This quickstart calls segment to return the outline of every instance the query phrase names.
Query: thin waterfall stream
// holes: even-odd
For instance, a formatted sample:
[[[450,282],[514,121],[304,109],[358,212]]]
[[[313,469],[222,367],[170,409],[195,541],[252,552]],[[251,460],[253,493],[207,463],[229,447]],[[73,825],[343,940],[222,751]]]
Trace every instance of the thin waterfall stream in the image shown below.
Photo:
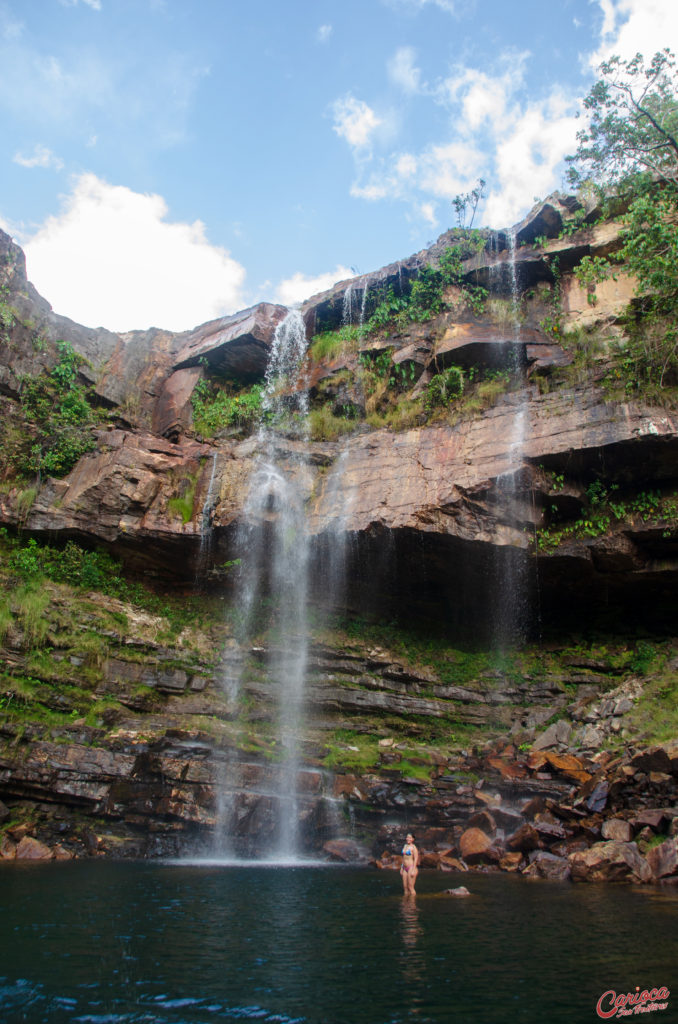
[[[236,544],[240,567],[236,601],[239,612],[238,640],[240,649],[237,672],[229,681],[229,697],[236,708],[243,698],[243,676],[256,634],[264,627],[269,635],[266,674],[277,707],[272,799],[274,820],[269,855],[284,861],[299,856],[299,772],[301,765],[300,746],[309,637],[307,616],[309,541],[305,505],[311,487],[308,466],[308,395],[304,367],[307,343],[304,323],[300,313],[293,309],[276,328],[266,373],[262,420],[256,440],[258,455],[249,485],[242,524],[239,529]],[[219,810],[222,853],[233,854],[232,820],[234,816],[233,799],[225,797]]]

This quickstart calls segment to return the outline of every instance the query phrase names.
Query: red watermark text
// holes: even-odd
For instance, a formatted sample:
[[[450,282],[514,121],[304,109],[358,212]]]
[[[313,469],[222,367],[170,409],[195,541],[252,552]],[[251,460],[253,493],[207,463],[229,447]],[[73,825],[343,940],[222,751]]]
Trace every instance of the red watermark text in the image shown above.
[[[634,992],[626,993],[617,993],[613,990],[608,990],[602,994],[597,1003],[596,1008],[597,1015],[602,1019],[618,1018],[664,1010],[668,1007],[669,990],[665,987],[642,990],[637,986]]]

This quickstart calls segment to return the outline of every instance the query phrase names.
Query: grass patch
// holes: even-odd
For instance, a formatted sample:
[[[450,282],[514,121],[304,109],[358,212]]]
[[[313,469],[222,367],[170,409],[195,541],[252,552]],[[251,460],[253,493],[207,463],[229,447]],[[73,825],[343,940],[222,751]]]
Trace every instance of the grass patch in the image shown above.
[[[337,330],[321,332],[313,337],[309,346],[308,352],[310,359],[314,362],[330,361],[346,353],[357,351],[360,342],[366,333],[363,329],[357,326],[350,326],[344,325]]]
[[[312,410],[309,415],[309,429],[311,441],[331,441],[336,440],[340,437],[353,432],[356,428],[356,420],[350,418],[334,415],[330,406],[326,404]]]

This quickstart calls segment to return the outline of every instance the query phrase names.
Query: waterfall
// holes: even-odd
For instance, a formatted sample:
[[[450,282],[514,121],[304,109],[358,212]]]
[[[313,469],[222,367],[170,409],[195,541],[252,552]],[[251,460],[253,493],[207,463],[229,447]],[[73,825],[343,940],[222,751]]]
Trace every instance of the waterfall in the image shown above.
[[[236,602],[239,614],[240,678],[232,682],[232,698],[238,701],[242,687],[242,671],[265,605],[270,646],[267,666],[267,681],[273,690],[277,706],[276,743],[279,755],[275,771],[273,800],[277,810],[273,856],[287,860],[298,855],[300,739],[303,714],[303,693],[308,651],[307,593],[308,587],[309,538],[304,507],[309,491],[308,456],[308,396],[304,368],[307,341],[304,322],[299,311],[291,311],[276,328],[266,373],[262,420],[257,437],[258,456],[250,482],[242,522],[237,539],[237,553],[241,561]],[[223,805],[224,815],[234,810]]]
[[[217,477],[216,473],[218,456],[216,450],[212,457],[211,473],[201,515],[200,530],[200,545],[196,565],[194,581],[196,589],[200,587],[209,566],[212,551],[213,539],[212,514],[214,510],[214,490]]]
[[[526,569],[523,546],[513,545],[504,548],[500,576],[499,597],[497,611],[497,638],[501,646],[518,638],[523,633],[527,596],[526,589]],[[528,422],[528,395],[526,387],[521,385],[520,390],[515,393],[508,442],[508,455],[509,467],[498,480],[498,486],[504,500],[504,513],[509,522],[509,528],[514,529],[523,517],[521,486],[524,447]],[[513,335],[509,359],[509,369],[514,374],[522,373],[523,368],[520,321],[520,300],[516,264],[516,235],[512,228],[507,234],[508,250],[508,282],[510,290],[512,331]]]
[[[352,326],[353,320],[353,284],[350,283],[344,293],[342,312],[342,326]]]
[[[363,280],[362,296],[361,300],[359,322],[359,326],[362,327],[365,321],[366,303],[369,284],[368,277]]]

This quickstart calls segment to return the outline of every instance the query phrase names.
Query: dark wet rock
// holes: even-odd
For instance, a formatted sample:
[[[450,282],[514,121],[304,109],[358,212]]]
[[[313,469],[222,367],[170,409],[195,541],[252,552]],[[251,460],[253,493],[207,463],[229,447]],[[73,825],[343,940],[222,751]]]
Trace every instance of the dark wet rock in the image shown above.
[[[509,851],[513,852],[528,853],[543,846],[539,834],[535,826],[525,822],[519,829],[506,839],[506,846]]]
[[[522,873],[528,877],[537,877],[557,881],[564,881],[570,879],[570,865],[567,858],[547,851],[538,850],[531,853],[529,857],[529,863]]]

